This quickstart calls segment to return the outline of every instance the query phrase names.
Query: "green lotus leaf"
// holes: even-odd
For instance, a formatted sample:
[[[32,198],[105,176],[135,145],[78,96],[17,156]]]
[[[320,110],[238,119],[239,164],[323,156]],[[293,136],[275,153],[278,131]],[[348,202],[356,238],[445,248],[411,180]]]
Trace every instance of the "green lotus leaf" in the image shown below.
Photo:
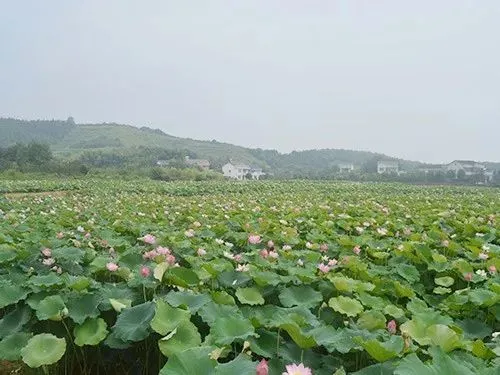
[[[463,346],[461,338],[456,332],[447,326],[441,324],[437,324],[431,326],[426,329],[426,336],[430,339],[431,343],[440,347],[446,352],[449,352],[455,349]]]
[[[114,310],[119,313],[120,312],[124,309],[126,308],[130,308],[132,303],[133,302],[129,299],[114,299],[110,298],[109,301],[109,302]]]
[[[165,298],[170,305],[174,307],[187,307],[192,314],[196,313],[200,308],[212,300],[208,294],[196,294],[190,291],[170,291]]]
[[[74,341],[76,345],[81,346],[88,345],[93,346],[97,345],[106,338],[108,333],[107,326],[106,322],[101,318],[93,319],[95,318],[89,318],[82,324],[76,326],[73,332],[75,339]]]
[[[171,307],[169,304],[159,299],[156,303],[155,313],[154,317],[151,322],[151,328],[156,332],[162,335],[166,335],[172,331],[182,323],[189,320],[191,315],[189,311],[178,308]]]
[[[95,318],[99,316],[100,312],[98,308],[101,301],[99,295],[90,293],[88,294],[80,294],[76,295],[69,299],[66,305],[68,309],[68,314],[71,319],[77,324],[81,324],[88,318]]]
[[[21,359],[21,351],[27,344],[32,335],[31,333],[22,332],[18,332],[5,337],[0,342],[0,360],[16,361]]]
[[[4,280],[0,280],[0,309],[24,299],[27,297],[28,293],[23,287],[17,285],[13,285],[9,282]]]
[[[283,289],[279,295],[279,299],[282,305],[286,307],[298,306],[302,306],[311,308],[318,305],[319,303],[323,301],[323,295],[309,286],[302,285],[302,286],[291,287]]]
[[[490,348],[486,346],[482,340],[477,340],[472,343],[470,350],[475,356],[486,360],[490,360],[496,358],[497,354]]]
[[[306,334],[296,323],[286,323],[288,324],[283,324],[279,327],[286,331],[297,345],[298,346],[303,349],[308,349],[313,347],[317,345],[315,339],[311,333]]]
[[[228,317],[236,315],[242,316],[237,306],[229,305],[220,305],[213,302],[209,302],[209,303],[202,307],[198,312],[198,314],[207,324],[212,325],[215,320],[219,317]]]
[[[65,303],[60,295],[52,295],[54,296],[49,296],[40,301],[36,309],[36,315],[39,320],[49,320],[60,321],[67,313],[67,309]]]
[[[181,267],[175,267],[168,270],[163,276],[167,278],[169,284],[175,285],[186,288],[189,287],[196,286],[199,284],[200,280],[197,274],[192,270],[187,268]]]
[[[240,303],[244,304],[253,305],[261,305],[265,303],[264,299],[258,289],[253,287],[248,287],[250,288],[238,288],[236,291],[236,296],[240,302]]]
[[[253,326],[249,320],[238,316],[231,316],[233,317],[217,318],[211,327],[210,333],[217,345],[228,345],[237,340],[244,340],[256,334]]]
[[[66,340],[63,338],[59,338],[51,334],[44,333],[32,337],[21,351],[22,361],[32,368],[37,368],[44,365],[50,365],[60,361],[66,350]]]
[[[257,362],[252,362],[250,358],[245,355],[241,354],[233,360],[229,362],[223,364],[219,364],[215,369],[215,375],[236,375],[234,374],[243,375],[256,375]]]
[[[435,284],[444,287],[449,287],[454,284],[455,280],[452,277],[446,276],[445,277],[441,277],[437,278],[434,279]]]
[[[137,342],[146,338],[150,332],[150,323],[153,318],[155,311],[155,304],[152,302],[148,302],[129,308],[125,308],[118,316],[116,323],[113,327],[113,331],[118,339],[125,341]]]
[[[453,291],[449,288],[441,287],[437,287],[433,289],[433,292],[434,294],[443,295],[451,293]]]
[[[228,293],[224,291],[215,291],[211,293],[212,298],[216,303],[226,305],[235,305],[236,303],[234,297],[232,296]]]
[[[158,375],[214,375],[217,362],[213,359],[210,358],[210,354],[214,349],[211,347],[196,347],[175,353],[167,362]]]
[[[399,264],[396,269],[398,274],[410,283],[414,283],[418,281],[420,278],[420,273],[416,267],[412,265],[404,264]]]
[[[391,316],[397,319],[403,318],[405,315],[405,313],[403,309],[397,307],[397,306],[390,304],[388,305],[387,305],[383,308],[384,314]]]
[[[4,316],[0,321],[0,339],[12,334],[20,331],[26,323],[28,323],[32,316],[31,309],[27,306],[17,306],[16,308]]]
[[[2,244],[1,246],[0,244],[0,264],[10,263],[11,262],[16,259],[17,255],[16,249],[12,247],[7,245]]]
[[[29,283],[34,286],[42,288],[46,288],[54,286],[62,285],[64,282],[62,278],[55,273],[53,272],[46,275],[39,275],[33,276],[29,279]]]
[[[365,329],[371,331],[379,329],[385,329],[386,325],[386,319],[383,313],[375,310],[368,311],[362,312],[359,316],[357,323],[360,328]]]
[[[198,347],[201,343],[201,336],[196,326],[188,320],[184,320],[167,336],[158,341],[159,349],[165,356],[170,357],[175,354],[191,348]]]
[[[403,350],[404,346],[404,341],[402,337],[398,336],[391,336],[390,340],[386,342],[380,342],[374,339],[365,341],[361,339],[355,340],[366,350],[369,355],[379,362],[385,362],[394,358],[398,357]]]
[[[155,279],[161,282],[166,272],[170,267],[169,263],[165,262],[163,262],[156,265],[154,271],[153,270],[153,275]]]
[[[477,306],[492,306],[500,301],[500,295],[486,289],[475,289],[469,292],[469,298],[472,303]]]
[[[360,302],[355,299],[343,296],[338,296],[340,297],[335,297],[330,299],[328,304],[331,308],[340,313],[352,317],[359,315],[363,311],[363,307]]]

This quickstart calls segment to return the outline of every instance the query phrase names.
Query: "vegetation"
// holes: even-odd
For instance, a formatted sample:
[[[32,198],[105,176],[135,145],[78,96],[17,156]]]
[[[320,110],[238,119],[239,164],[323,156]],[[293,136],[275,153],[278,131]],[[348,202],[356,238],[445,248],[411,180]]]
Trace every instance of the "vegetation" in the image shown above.
[[[270,375],[281,374],[293,363],[311,368],[314,375],[351,374],[429,375],[433,374],[494,375],[500,366],[500,252],[499,229],[500,197],[495,189],[464,187],[420,187],[396,184],[367,184],[319,182],[176,182],[96,180],[61,181],[1,181],[3,191],[55,190],[60,192],[37,194],[10,194],[0,197],[0,361],[6,369],[17,365],[20,373],[70,374],[127,373],[189,375],[256,374],[257,363],[265,358]]]

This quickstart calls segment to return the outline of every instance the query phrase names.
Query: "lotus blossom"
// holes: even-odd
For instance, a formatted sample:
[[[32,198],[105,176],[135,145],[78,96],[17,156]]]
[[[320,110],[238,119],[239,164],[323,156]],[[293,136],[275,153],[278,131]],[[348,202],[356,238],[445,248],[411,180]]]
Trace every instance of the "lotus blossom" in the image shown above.
[[[307,249],[311,249],[313,248],[313,244],[310,242],[306,242],[306,245],[305,245]]]
[[[261,241],[261,237],[258,235],[250,235],[248,238],[248,242],[251,244],[259,244]]]
[[[46,257],[51,257],[52,254],[51,249],[47,248],[45,248],[41,250],[42,254]]]
[[[476,273],[478,275],[482,277],[487,277],[487,274],[485,270],[479,269],[481,270],[477,270]]]
[[[285,251],[289,251],[293,248],[289,245],[285,245],[281,248]]]
[[[78,226],[77,229],[77,231],[81,233],[85,232],[85,230],[82,226]]]
[[[267,360],[263,359],[259,362],[259,363],[256,368],[256,375],[268,375],[269,370],[268,369],[268,365]]]
[[[106,264],[106,268],[111,272],[113,272],[117,271],[119,267],[116,263],[110,262]]]
[[[325,263],[322,263],[318,265],[318,269],[323,273],[328,273],[330,271],[330,267],[329,266],[324,264]]]
[[[216,241],[215,239],[216,243],[220,245],[224,244],[224,240],[220,239],[216,239]]]
[[[303,260],[301,259],[299,259],[298,258],[297,263],[299,266],[303,266],[304,264]]]
[[[167,255],[171,254],[171,253],[170,249],[166,248],[167,247],[158,246],[155,250],[157,254],[162,255]]]
[[[176,261],[176,259],[174,255],[170,254],[169,253],[166,257],[166,262],[170,264],[171,265],[175,265]]]
[[[53,258],[47,258],[43,259],[42,263],[47,266],[51,266],[55,263],[55,259]]]
[[[149,244],[153,244],[152,245],[156,243],[156,237],[154,235],[150,234],[146,234],[142,239],[145,243]]]
[[[386,236],[388,232],[386,228],[377,228],[377,232],[378,234],[384,236],[385,234]]]
[[[360,246],[355,246],[352,251],[353,251],[354,254],[359,255],[361,251],[361,250]]]
[[[397,324],[395,320],[392,320],[387,323],[387,329],[390,334],[395,334],[397,331]]]
[[[486,260],[490,257],[489,256],[487,253],[483,252],[479,254],[478,257],[478,258],[482,260]]]
[[[319,249],[321,253],[322,252],[327,252],[328,250],[328,245],[326,244],[321,244]]]
[[[195,233],[193,229],[190,229],[184,232],[184,233],[186,237],[191,238],[195,236]]]
[[[492,265],[488,267],[488,270],[492,275],[496,273],[497,271],[496,267],[494,266],[496,265]]]
[[[248,272],[249,270],[250,269],[248,264],[238,264],[237,269],[236,267],[236,271],[241,272]]]
[[[275,245],[273,241],[271,240],[270,239],[267,243],[267,247],[270,248],[274,248],[274,244]]]
[[[141,275],[142,276],[146,278],[149,277],[150,273],[150,268],[146,266],[142,266],[140,271]]]
[[[464,277],[465,280],[469,282],[472,280],[473,276],[474,275],[470,272],[468,273],[466,273]]]
[[[58,239],[62,239],[64,237],[64,233],[63,232],[59,232],[56,234],[56,238]]]
[[[202,256],[206,255],[206,250],[202,248],[199,248],[197,251],[197,255],[201,257]]]
[[[237,262],[241,262],[243,258],[242,259],[242,254],[235,254],[233,259]]]
[[[441,244],[442,244],[443,247],[448,247],[449,245],[449,241],[447,240],[443,240]]]
[[[266,249],[264,249],[259,252],[259,253],[261,257],[265,259],[266,258],[269,256],[269,251]]]
[[[275,259],[277,259],[279,256],[278,252],[273,250],[274,251],[270,251],[269,253],[269,257]]]
[[[84,236],[85,239],[87,239],[91,237],[91,233],[89,232],[87,232]]]
[[[357,234],[362,234],[364,232],[364,228],[359,226],[357,226],[356,228],[355,226],[355,230],[359,233]]]
[[[286,371],[281,375],[312,375],[312,371],[310,368],[306,367],[301,363],[298,365],[294,364],[288,365],[286,367]]]
[[[158,256],[159,255],[157,251],[156,250],[153,250],[146,252],[143,254],[143,258],[146,260],[152,260]]]
[[[339,262],[335,259],[330,259],[328,262],[328,266],[331,267],[333,267],[337,265],[338,263]]]
[[[201,227],[202,225],[200,222],[196,221],[193,223],[193,226],[197,227]]]

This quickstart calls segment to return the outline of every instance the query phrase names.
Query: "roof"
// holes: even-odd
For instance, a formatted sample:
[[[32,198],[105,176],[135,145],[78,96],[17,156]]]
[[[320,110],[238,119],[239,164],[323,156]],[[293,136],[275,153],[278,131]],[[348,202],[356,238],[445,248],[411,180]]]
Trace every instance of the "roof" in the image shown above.
[[[388,165],[399,166],[399,162],[398,161],[390,160],[382,160],[377,162],[378,165]]]
[[[458,163],[464,165],[478,165],[483,166],[483,164],[475,161],[467,160],[455,160],[449,164]]]

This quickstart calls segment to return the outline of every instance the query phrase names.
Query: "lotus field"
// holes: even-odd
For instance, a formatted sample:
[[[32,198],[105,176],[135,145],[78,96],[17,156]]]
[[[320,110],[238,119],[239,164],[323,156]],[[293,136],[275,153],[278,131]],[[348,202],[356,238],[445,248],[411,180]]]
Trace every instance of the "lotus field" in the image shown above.
[[[500,374],[500,191],[494,189],[321,182],[191,183],[122,182],[79,180],[61,183],[56,181],[0,182],[0,371],[24,374],[151,374],[178,375],[339,375],[343,374],[374,375],[453,375]]]

